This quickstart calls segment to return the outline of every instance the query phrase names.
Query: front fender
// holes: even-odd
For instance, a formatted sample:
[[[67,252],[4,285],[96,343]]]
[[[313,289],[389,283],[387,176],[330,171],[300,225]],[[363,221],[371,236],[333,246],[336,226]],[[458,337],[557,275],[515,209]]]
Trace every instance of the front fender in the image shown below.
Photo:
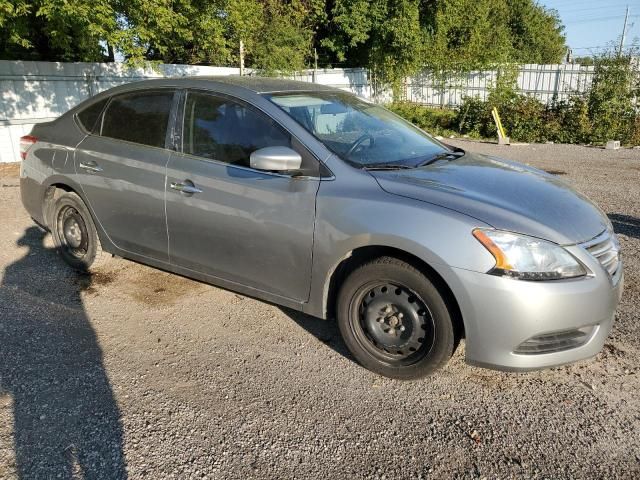
[[[400,250],[419,258],[431,267],[443,278],[450,278],[456,268],[480,272],[486,272],[495,265],[494,257],[472,236],[472,229],[488,226],[476,219],[446,208],[386,193],[375,184],[367,186],[364,178],[361,186],[351,184],[348,190],[343,189],[338,181],[322,182],[318,194],[310,300],[305,309],[306,313],[323,318],[327,317],[329,289],[332,276],[339,264],[359,248],[372,246],[389,247]]]

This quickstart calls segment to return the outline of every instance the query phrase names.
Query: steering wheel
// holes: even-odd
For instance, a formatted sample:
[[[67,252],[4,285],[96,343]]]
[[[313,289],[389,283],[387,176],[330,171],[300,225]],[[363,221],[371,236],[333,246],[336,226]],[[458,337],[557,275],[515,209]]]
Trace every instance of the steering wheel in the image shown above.
[[[354,141],[351,145],[345,156],[348,157],[352,155],[364,141],[369,140],[370,144],[369,148],[373,147],[375,140],[373,136],[369,134],[363,134]]]

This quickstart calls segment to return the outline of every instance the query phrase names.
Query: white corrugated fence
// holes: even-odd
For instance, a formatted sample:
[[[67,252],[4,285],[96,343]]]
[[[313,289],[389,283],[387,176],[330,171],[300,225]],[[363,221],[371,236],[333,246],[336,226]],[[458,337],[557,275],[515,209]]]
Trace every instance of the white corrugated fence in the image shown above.
[[[121,64],[32,62],[22,61],[0,61],[0,162],[14,162],[19,160],[19,138],[29,133],[34,124],[52,120],[86,99],[104,90],[126,83],[151,78],[215,75],[239,75],[239,68],[161,64],[155,69],[127,69]],[[371,93],[366,69],[329,69],[331,70],[303,71],[289,77],[297,80],[313,82],[329,85],[349,91],[368,98]]]
[[[239,75],[238,68],[160,64],[156,69],[127,69],[121,64],[32,62],[22,61],[0,61],[0,162],[19,161],[19,138],[29,132],[35,123],[50,121],[96,93],[121,84],[149,78],[183,76],[220,75]],[[445,107],[456,107],[466,95],[485,99],[497,77],[497,71],[479,71],[459,76],[451,76],[445,79],[434,78],[428,71],[407,79],[403,95],[406,100],[424,104]],[[518,84],[521,90],[546,102],[556,99],[564,99],[571,93],[588,89],[593,76],[593,67],[582,67],[578,65],[523,65],[520,70]],[[373,93],[369,73],[365,68],[345,69],[307,70],[288,76],[293,79],[333,86],[356,94],[362,97],[382,101],[391,99],[389,91]]]
[[[435,77],[428,71],[407,79],[405,100],[428,105],[448,107],[454,107],[459,105],[465,97],[476,97],[486,100],[491,88],[496,82],[498,75],[498,71],[476,71],[459,75],[450,75],[444,78]],[[574,64],[551,64],[547,65],[527,64],[520,66],[517,81],[518,88],[521,92],[535,97],[544,103],[565,100],[572,94],[586,91],[590,88],[594,72],[594,67]]]

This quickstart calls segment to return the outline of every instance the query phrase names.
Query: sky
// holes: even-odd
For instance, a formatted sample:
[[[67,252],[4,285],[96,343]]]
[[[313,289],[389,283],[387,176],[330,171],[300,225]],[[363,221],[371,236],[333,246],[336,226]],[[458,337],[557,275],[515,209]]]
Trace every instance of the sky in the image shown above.
[[[564,25],[568,44],[572,49],[574,56],[586,56],[600,51],[612,42],[619,43],[624,21],[625,9],[628,4],[630,9],[625,46],[635,45],[640,46],[640,0],[537,0],[540,4],[557,10]]]

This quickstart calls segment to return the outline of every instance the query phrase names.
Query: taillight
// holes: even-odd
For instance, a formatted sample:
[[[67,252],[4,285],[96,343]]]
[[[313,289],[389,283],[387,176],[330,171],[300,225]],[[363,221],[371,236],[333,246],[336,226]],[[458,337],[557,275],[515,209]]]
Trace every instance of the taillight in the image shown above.
[[[27,135],[20,138],[20,155],[23,161],[25,160],[28,152],[33,145],[37,142],[37,138],[31,135]]]

